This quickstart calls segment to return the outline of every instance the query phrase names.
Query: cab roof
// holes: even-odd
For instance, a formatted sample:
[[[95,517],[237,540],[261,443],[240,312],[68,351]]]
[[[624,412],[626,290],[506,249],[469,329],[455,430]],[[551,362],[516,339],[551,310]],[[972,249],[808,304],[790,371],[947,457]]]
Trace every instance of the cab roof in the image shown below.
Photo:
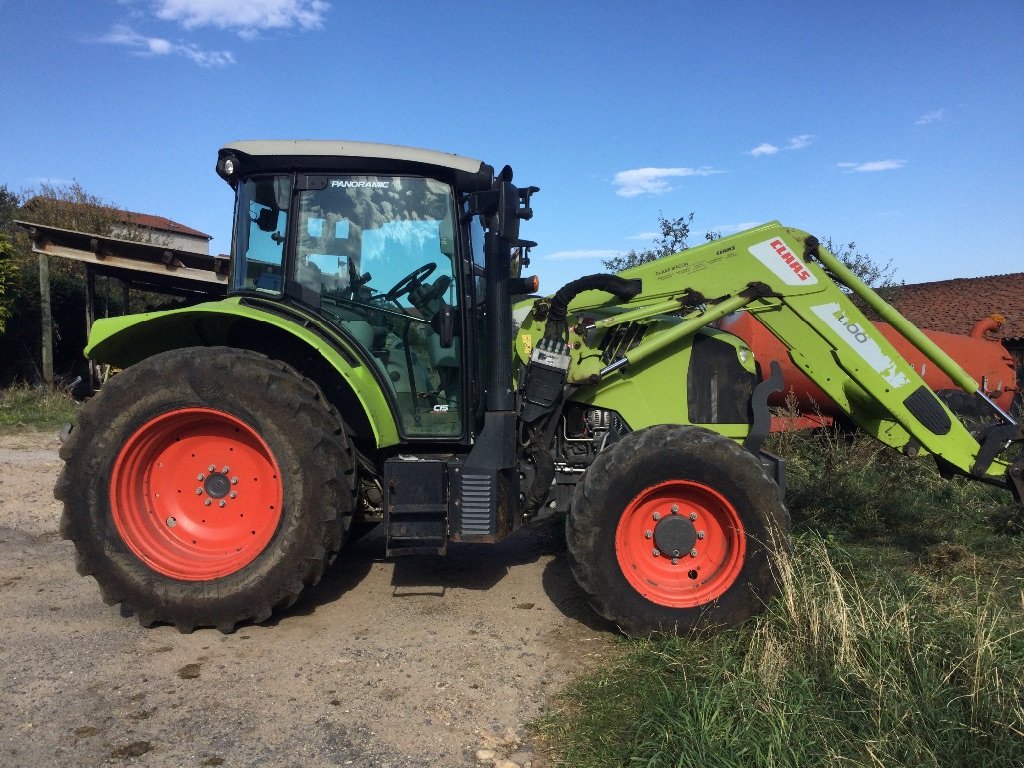
[[[488,188],[493,180],[493,168],[481,161],[450,153],[390,144],[337,140],[245,140],[229,143],[220,149],[219,158],[234,154],[241,163],[244,175],[255,172],[292,170],[309,173],[342,172],[378,173],[383,172],[419,172],[456,178],[462,188],[471,190]]]

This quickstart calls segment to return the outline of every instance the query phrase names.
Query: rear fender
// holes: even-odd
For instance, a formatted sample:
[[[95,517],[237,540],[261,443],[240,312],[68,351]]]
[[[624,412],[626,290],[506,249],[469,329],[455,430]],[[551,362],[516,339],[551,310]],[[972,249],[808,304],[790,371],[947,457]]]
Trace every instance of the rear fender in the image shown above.
[[[373,372],[363,359],[359,347],[339,331],[315,322],[301,323],[268,311],[241,303],[237,298],[176,310],[148,313],[98,320],[94,323],[85,355],[98,363],[125,368],[157,353],[178,348],[204,346],[227,346],[252,350],[286,362],[317,383],[359,437],[373,440],[378,447],[398,444],[399,436],[391,409]]]

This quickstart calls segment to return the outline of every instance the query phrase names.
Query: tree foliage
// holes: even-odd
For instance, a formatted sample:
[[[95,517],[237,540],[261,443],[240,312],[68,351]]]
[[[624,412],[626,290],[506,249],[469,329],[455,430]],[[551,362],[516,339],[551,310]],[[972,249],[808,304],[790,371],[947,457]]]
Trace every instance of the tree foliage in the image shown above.
[[[891,259],[882,264],[875,261],[867,255],[860,253],[855,242],[843,243],[834,243],[830,236],[821,240],[822,245],[835,256],[862,281],[873,288],[888,300],[893,288],[903,285],[904,281],[895,279],[896,269],[893,265]]]
[[[689,247],[687,240],[690,234],[692,221],[695,215],[692,211],[689,215],[676,218],[668,218],[659,213],[659,236],[654,239],[652,247],[638,250],[632,249],[628,252],[603,261],[605,267],[616,272],[633,267],[683,251]],[[880,264],[867,255],[861,253],[854,242],[835,244],[831,237],[821,238],[822,245],[833,254],[861,280],[878,291],[888,301],[893,289],[904,283],[895,279],[896,270],[891,260]],[[714,241],[723,237],[719,231],[707,231],[704,236],[706,241]]]
[[[4,333],[7,321],[11,314],[12,300],[9,295],[9,287],[15,283],[18,272],[17,266],[13,258],[14,252],[13,244],[6,233],[0,231],[0,334]]]
[[[612,271],[617,272],[667,256],[685,250],[688,246],[687,242],[694,213],[674,219],[666,218],[663,214],[659,214],[659,223],[660,235],[653,240],[653,247],[638,250],[632,249],[628,252],[603,261],[604,266]]]

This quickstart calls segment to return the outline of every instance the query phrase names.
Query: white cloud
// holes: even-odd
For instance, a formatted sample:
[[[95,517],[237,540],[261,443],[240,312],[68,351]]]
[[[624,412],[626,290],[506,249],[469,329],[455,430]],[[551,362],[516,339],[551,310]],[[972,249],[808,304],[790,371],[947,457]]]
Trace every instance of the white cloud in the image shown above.
[[[669,192],[673,189],[668,180],[672,178],[713,175],[723,172],[706,167],[696,169],[692,168],[653,168],[649,167],[616,172],[613,182],[618,188],[615,194],[625,197],[632,197],[644,194],[658,195]]]
[[[597,249],[589,250],[581,249],[583,250],[569,250],[559,251],[542,257],[542,259],[556,261],[569,260],[592,259],[608,260],[621,255],[618,251]]]
[[[944,107],[927,113],[918,118],[915,122],[916,125],[927,125],[937,121],[942,120],[945,116],[946,111]]]
[[[779,152],[779,148],[773,144],[767,143],[762,143],[750,151],[749,154],[755,157],[773,155]]]
[[[625,238],[628,240],[642,240],[646,241],[656,239],[660,237],[662,233],[653,231],[651,232],[644,232]]]
[[[805,148],[811,144],[814,138],[813,134],[801,134],[790,139],[784,148],[787,150],[797,150]],[[748,152],[753,157],[769,156],[777,154],[780,150],[779,146],[766,142],[764,142]]]
[[[234,64],[236,60],[229,51],[205,51],[192,44],[175,44],[163,38],[145,36],[124,25],[118,25],[97,41],[101,43],[123,46],[133,50],[137,55],[165,56],[170,55],[180,55],[204,67],[224,66]]]
[[[154,0],[154,9],[157,17],[163,20],[179,22],[187,30],[208,26],[224,29],[236,29],[242,37],[252,37],[262,30],[296,28],[307,30],[320,28],[331,5],[323,0]]]
[[[906,160],[900,160],[886,159],[888,160],[874,161],[862,163],[842,162],[837,164],[838,167],[844,169],[846,173],[862,172],[876,172],[900,169],[906,165]]]
[[[810,134],[801,134],[790,139],[786,148],[788,150],[797,150],[805,148],[811,144],[814,138],[814,136]]]

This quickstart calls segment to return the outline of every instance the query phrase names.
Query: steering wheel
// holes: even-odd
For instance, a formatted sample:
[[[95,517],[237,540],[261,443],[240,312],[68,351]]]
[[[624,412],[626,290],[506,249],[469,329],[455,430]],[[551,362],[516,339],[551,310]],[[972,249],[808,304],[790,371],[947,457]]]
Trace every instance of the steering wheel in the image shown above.
[[[383,296],[388,301],[395,301],[401,296],[420,286],[425,279],[436,269],[436,263],[431,262],[421,266],[400,280]]]

